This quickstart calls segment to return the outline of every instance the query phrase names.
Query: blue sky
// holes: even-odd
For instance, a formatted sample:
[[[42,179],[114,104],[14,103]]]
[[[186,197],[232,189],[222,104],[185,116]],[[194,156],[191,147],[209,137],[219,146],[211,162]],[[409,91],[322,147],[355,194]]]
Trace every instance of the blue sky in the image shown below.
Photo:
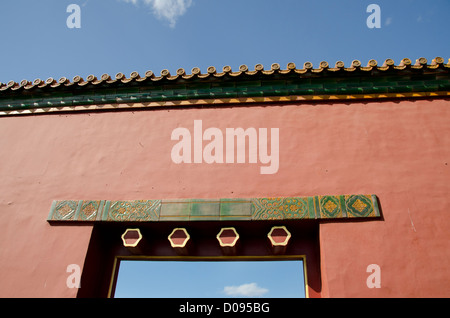
[[[303,264],[301,260],[269,261],[188,261],[129,261],[121,261],[115,294],[116,298],[209,298],[243,298],[247,297],[254,298],[262,297],[267,298],[305,298],[305,289],[303,273]]]
[[[300,67],[308,60],[317,66],[324,59],[332,65],[340,59],[348,65],[356,58],[366,65],[369,59],[376,59],[380,64],[387,58],[392,58],[397,65],[403,57],[413,60],[423,56],[430,62],[435,56],[442,56],[447,61],[450,56],[450,41],[446,40],[449,23],[450,0],[421,1],[417,0],[343,0],[339,1],[329,0],[269,0],[68,0],[17,0],[0,2],[0,27],[2,31],[0,57],[0,82],[28,80],[66,77],[70,79],[77,75],[85,78],[91,74],[99,77],[106,72],[113,76],[120,71],[128,77],[133,70],[142,74],[149,69],[158,75],[164,68],[173,73],[182,66],[189,74],[193,67],[199,67],[204,73],[209,65],[221,70],[226,64],[237,70],[240,64],[246,64],[251,69],[260,62],[268,69],[272,63],[279,63],[283,69],[289,61]],[[367,6],[372,3],[379,4],[381,11],[381,28],[368,29],[366,22],[368,15]],[[78,4],[81,10],[81,28],[68,28],[66,22],[70,14],[66,10],[70,4]]]

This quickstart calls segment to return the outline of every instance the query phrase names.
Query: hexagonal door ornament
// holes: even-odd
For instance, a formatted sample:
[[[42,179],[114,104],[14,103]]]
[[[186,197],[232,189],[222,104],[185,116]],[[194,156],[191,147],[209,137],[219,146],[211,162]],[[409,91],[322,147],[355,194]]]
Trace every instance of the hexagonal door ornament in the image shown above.
[[[139,252],[140,250],[138,246],[143,244],[139,244],[142,240],[143,236],[138,228],[128,228],[122,235],[121,237],[123,242],[123,245],[132,252],[135,253]]]
[[[188,254],[188,249],[190,241],[190,236],[185,228],[175,228],[168,237],[168,239],[172,247],[178,253],[184,255]]]
[[[234,227],[225,227],[220,230],[216,237],[219,242],[220,245],[224,254],[228,255],[235,254],[236,252],[237,247],[239,238],[239,235]]]
[[[268,234],[268,238],[271,244],[274,254],[281,254],[285,253],[287,245],[291,237],[291,233],[287,230],[285,226],[273,226]]]

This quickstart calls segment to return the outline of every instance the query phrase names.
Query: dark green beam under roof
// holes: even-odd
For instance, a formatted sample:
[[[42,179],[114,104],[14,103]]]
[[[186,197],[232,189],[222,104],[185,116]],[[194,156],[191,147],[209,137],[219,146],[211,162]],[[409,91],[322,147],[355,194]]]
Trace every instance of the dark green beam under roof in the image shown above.
[[[58,81],[50,78],[45,81],[38,79],[32,82],[24,80],[18,83],[12,81],[5,84],[0,83],[0,113],[5,114],[11,111],[16,111],[62,107],[73,107],[85,105],[97,105],[127,103],[175,102],[202,99],[256,98],[261,97],[333,95],[385,94],[427,92],[450,92],[450,63],[445,64],[443,58],[437,57],[428,65],[426,59],[420,58],[414,64],[408,59],[403,59],[397,67],[392,60],[388,59],[380,66],[373,59],[365,67],[358,61],[353,61],[351,67],[345,67],[343,62],[339,61],[331,69],[327,62],[321,62],[318,68],[313,68],[312,63],[306,62],[300,70],[293,63],[289,63],[284,71],[278,64],[272,64],[270,70],[265,70],[261,64],[256,65],[253,71],[243,64],[236,73],[226,65],[221,72],[210,66],[204,75],[195,67],[189,75],[182,69],[177,70],[176,75],[171,75],[167,70],[163,70],[160,76],[155,76],[150,70],[142,77],[135,71],[127,78],[120,72],[113,78],[106,73],[99,79],[90,74],[85,80],[79,76],[74,77],[72,82],[63,77]]]

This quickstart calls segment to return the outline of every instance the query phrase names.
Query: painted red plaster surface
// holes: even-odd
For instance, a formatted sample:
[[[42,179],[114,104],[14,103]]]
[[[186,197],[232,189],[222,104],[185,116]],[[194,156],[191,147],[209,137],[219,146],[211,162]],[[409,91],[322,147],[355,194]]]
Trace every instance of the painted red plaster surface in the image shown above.
[[[46,220],[52,200],[81,199],[124,200],[162,198],[231,198],[289,196],[309,196],[327,194],[376,194],[379,198],[384,219],[375,221],[326,223],[320,225],[320,241],[322,288],[320,292],[323,297],[450,297],[450,230],[450,102],[445,100],[418,100],[412,101],[258,106],[111,112],[55,114],[0,118],[0,243],[0,297],[75,297],[77,290],[66,287],[67,265],[74,264],[83,265],[92,228],[86,225],[68,226],[49,225]],[[174,164],[170,155],[175,142],[170,139],[172,130],[178,127],[192,128],[194,119],[202,119],[204,127],[216,127],[224,131],[228,127],[279,128],[280,148],[279,169],[275,175],[259,174],[260,164],[241,163],[237,164]],[[381,288],[368,288],[366,267],[377,263],[381,270]]]

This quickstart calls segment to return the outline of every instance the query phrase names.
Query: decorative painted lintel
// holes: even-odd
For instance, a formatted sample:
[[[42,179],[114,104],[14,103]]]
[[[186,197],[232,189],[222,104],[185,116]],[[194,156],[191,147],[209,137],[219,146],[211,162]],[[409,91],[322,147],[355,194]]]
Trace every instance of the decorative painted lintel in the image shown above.
[[[381,217],[376,195],[329,195],[305,197],[285,197],[234,199],[170,199],[115,201],[103,200],[54,200],[47,221],[67,221],[100,222],[173,221],[215,221],[238,220],[277,220],[300,219],[335,219],[368,218]]]

